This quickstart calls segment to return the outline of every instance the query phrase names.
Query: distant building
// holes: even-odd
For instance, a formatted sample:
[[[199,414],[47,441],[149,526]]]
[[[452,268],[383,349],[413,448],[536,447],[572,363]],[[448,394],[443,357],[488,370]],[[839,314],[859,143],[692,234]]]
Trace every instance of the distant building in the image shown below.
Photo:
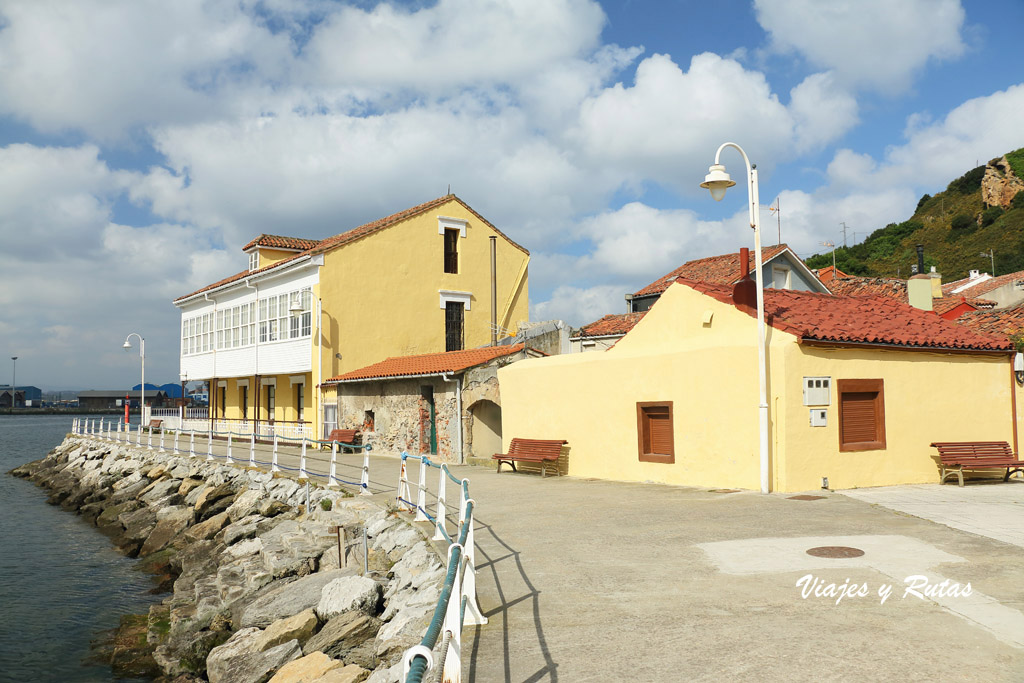
[[[125,397],[129,397],[131,408],[138,408],[140,396],[138,388],[129,391],[121,390],[97,390],[81,391],[78,395],[79,407],[89,410],[109,410],[123,407]],[[147,389],[145,395],[146,406],[155,407],[162,407],[168,398],[165,392],[157,390],[152,390]]]
[[[37,387],[20,385],[16,387],[16,400],[15,407],[41,407],[42,403],[42,390]],[[0,407],[11,407],[11,385],[0,385]],[[2,397],[6,394],[6,398]]]

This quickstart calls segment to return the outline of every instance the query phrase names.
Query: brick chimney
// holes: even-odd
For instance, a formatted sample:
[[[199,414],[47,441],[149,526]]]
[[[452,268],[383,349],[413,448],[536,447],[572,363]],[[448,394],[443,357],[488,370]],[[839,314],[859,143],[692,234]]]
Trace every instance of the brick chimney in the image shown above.
[[[756,309],[756,281],[750,277],[750,267],[749,248],[743,247],[740,251],[740,279],[734,286],[732,296],[734,304],[737,308],[743,308]]]

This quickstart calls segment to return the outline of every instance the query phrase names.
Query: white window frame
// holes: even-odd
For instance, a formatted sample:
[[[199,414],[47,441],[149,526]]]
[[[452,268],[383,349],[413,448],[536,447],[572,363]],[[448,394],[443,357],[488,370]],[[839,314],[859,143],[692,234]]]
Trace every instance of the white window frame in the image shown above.
[[[471,305],[472,293],[468,292],[448,290],[439,290],[440,302],[440,308],[445,310],[447,302],[462,302],[466,311],[471,310]]]
[[[784,266],[772,265],[772,288],[779,289],[792,290],[792,272],[791,268]],[[777,286],[777,273],[784,274],[785,285],[781,288]]]
[[[468,221],[457,218],[442,216],[437,216],[438,222],[438,233],[443,236],[446,228],[457,229],[460,231],[460,237],[465,238],[467,235],[467,231]]]
[[[258,249],[254,249],[253,251],[249,253],[249,266],[248,270],[251,272],[257,270],[258,270],[259,258]]]

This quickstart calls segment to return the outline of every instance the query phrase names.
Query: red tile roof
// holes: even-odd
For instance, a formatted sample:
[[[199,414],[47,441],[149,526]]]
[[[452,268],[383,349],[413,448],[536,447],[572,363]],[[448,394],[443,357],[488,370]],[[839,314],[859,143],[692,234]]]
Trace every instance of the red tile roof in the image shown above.
[[[252,248],[258,246],[263,247],[304,251],[312,248],[319,244],[320,240],[264,234],[263,233],[242,247],[242,251],[247,251]]]
[[[954,293],[964,295],[970,297],[979,297],[1004,285],[1020,280],[1024,280],[1024,270],[1000,276],[988,278],[983,280],[978,278],[976,284]],[[943,295],[953,295],[955,290],[971,282],[970,278],[966,278],[959,280],[950,282],[942,286]]]
[[[260,273],[271,268],[281,267],[305,256],[320,254],[358,240],[403,221],[429,211],[450,201],[456,201],[477,218],[516,248],[529,255],[529,251],[510,239],[471,207],[454,194],[449,194],[444,196],[352,229],[346,232],[319,241],[311,240],[315,245],[290,257],[255,271],[244,271],[182,296],[174,300],[175,303],[182,300],[241,279],[249,275]],[[285,239],[301,239],[299,238],[281,238]]]
[[[383,361],[326,380],[327,383],[355,380],[365,380],[389,378],[398,378],[417,375],[445,373],[458,373],[500,357],[507,356],[524,350],[524,343],[515,345],[487,347],[467,350],[407,356],[389,358]]]
[[[645,315],[647,311],[630,313],[606,315],[599,320],[581,327],[578,332],[578,337],[591,337],[613,335],[623,335],[630,331]]]
[[[910,349],[928,349],[1008,351],[1013,347],[1007,340],[977,333],[960,325],[891,298],[876,296],[855,297],[830,295],[794,290],[764,289],[766,322],[775,328],[793,334],[802,342],[820,342],[840,344],[861,344],[895,346]],[[679,280],[683,284],[725,303],[733,304],[731,287],[703,282]],[[745,307],[741,309],[756,317],[756,312]]]
[[[826,283],[836,278],[844,278],[849,276],[847,274],[833,266],[827,266],[827,267],[816,270],[816,275],[822,283]]]
[[[882,296],[906,303],[908,302],[907,284],[905,280],[890,278],[846,276],[830,280],[827,286],[833,294],[845,296]],[[933,298],[933,310],[940,314],[948,311],[964,302],[962,296],[945,296],[941,298]],[[994,306],[995,302],[982,299],[967,298],[965,303],[976,308],[981,308]]]
[[[1010,308],[972,311],[965,313],[956,319],[956,323],[964,326],[979,333],[1002,337],[1024,330],[1024,303]]]
[[[642,297],[661,293],[678,278],[722,284],[735,284],[740,278],[740,253],[732,253],[691,261],[686,263],[633,294],[633,297]],[[762,261],[766,262],[789,248],[786,244],[762,248]],[[756,264],[752,253],[750,272],[754,272]]]

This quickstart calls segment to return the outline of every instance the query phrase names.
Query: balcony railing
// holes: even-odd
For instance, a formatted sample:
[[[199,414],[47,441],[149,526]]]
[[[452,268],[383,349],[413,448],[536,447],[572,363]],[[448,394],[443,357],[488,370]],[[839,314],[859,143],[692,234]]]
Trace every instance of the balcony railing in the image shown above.
[[[271,438],[275,436],[297,439],[304,437],[315,440],[314,423],[305,421],[261,420],[260,421],[239,419],[215,418],[211,421],[204,417],[199,419],[191,418],[186,418],[182,427],[184,431],[193,430],[200,432],[207,432],[212,428],[216,434],[226,434],[230,432],[237,436],[248,436],[255,433],[258,439]]]

